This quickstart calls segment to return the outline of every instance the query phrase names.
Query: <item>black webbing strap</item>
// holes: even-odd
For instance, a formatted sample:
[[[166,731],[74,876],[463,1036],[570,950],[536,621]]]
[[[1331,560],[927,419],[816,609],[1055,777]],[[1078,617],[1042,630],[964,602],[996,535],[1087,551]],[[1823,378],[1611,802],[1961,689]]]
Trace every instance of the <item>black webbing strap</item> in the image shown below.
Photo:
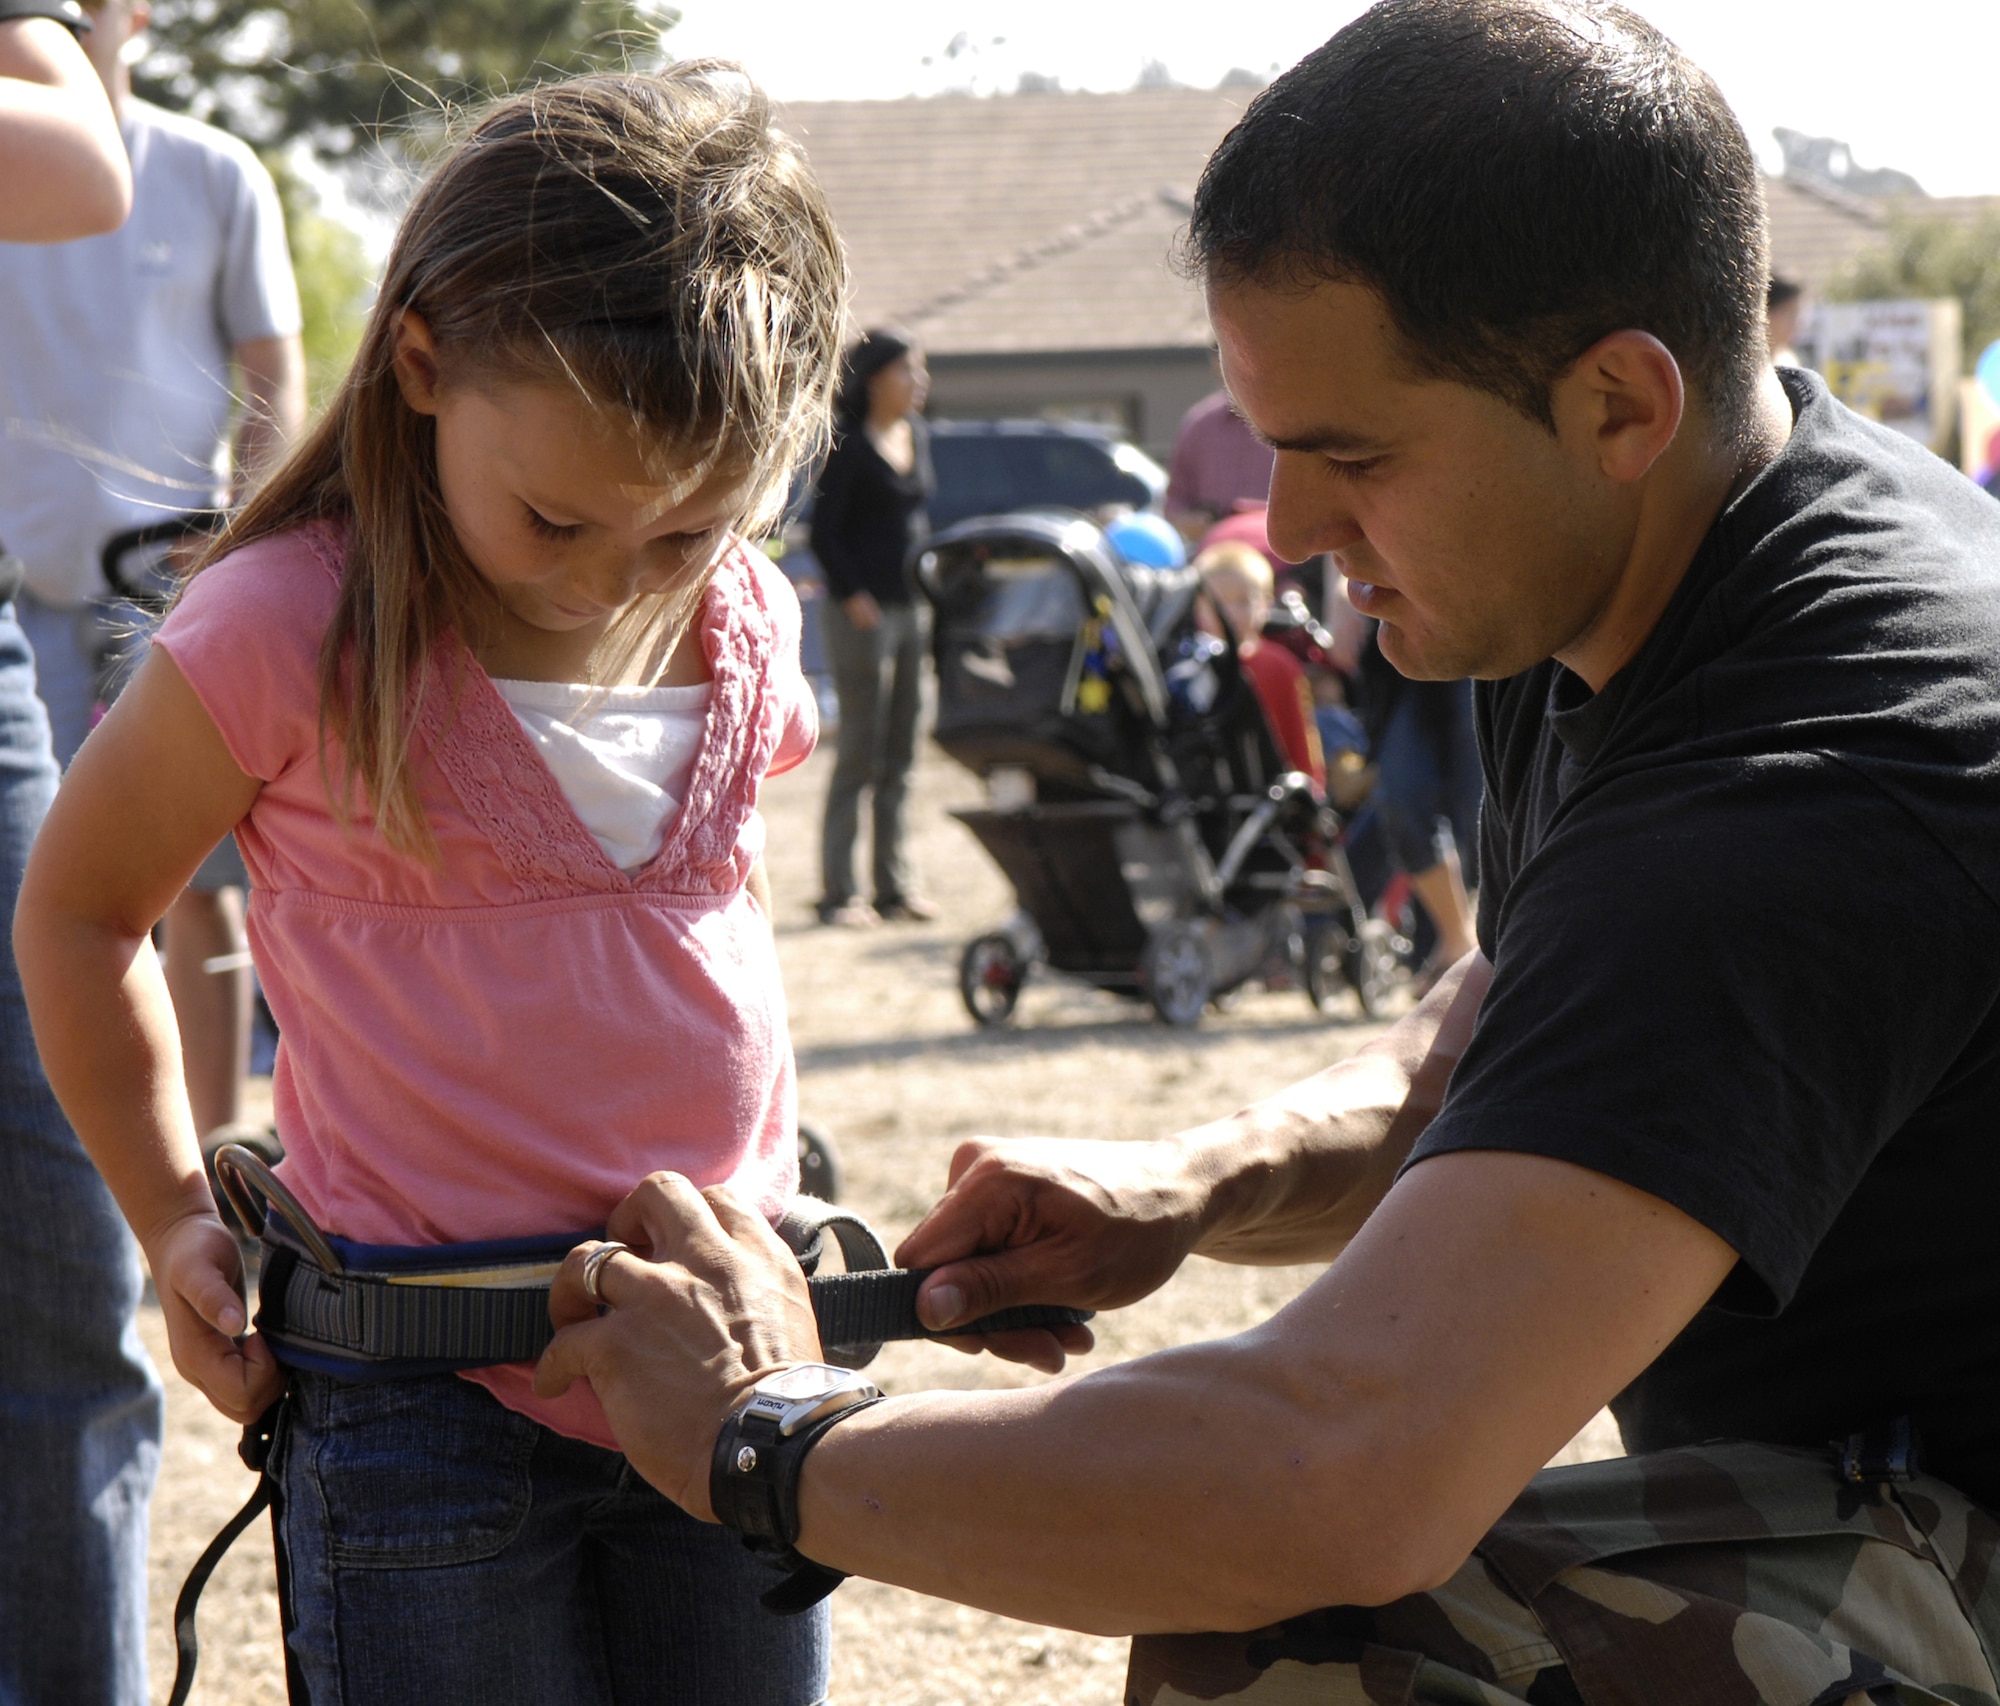
[[[853,1272],[814,1277],[807,1282],[823,1343],[829,1347],[867,1346],[892,1341],[986,1335],[1021,1328],[1046,1328],[1083,1324],[1091,1318],[1091,1311],[1051,1306],[1022,1306],[999,1311],[942,1334],[922,1325],[915,1312],[918,1289],[934,1268]]]
[[[560,1257],[568,1242],[558,1238],[525,1267],[494,1260],[490,1246],[445,1246],[422,1255],[435,1264],[419,1275],[353,1267],[314,1225],[259,1156],[232,1144],[216,1153],[217,1175],[248,1225],[260,1226],[265,1246],[256,1323],[280,1358],[350,1379],[369,1379],[537,1360],[554,1335],[548,1314],[550,1260]],[[866,1367],[886,1341],[945,1337],[923,1326],[916,1314],[916,1293],[932,1269],[894,1270],[878,1235],[858,1214],[811,1199],[795,1199],[775,1227],[806,1275],[825,1356],[846,1367]],[[952,1336],[1082,1324],[1090,1312],[1056,1306],[1023,1306],[953,1328]],[[829,1234],[841,1248],[845,1273],[819,1275]],[[453,1250],[466,1252],[456,1273],[485,1283],[452,1283]],[[490,1283],[505,1270],[519,1283]],[[282,1211],[265,1214],[259,1195]]]
[[[406,1363],[468,1367],[537,1360],[552,1338],[547,1285],[501,1288],[395,1283],[365,1274],[328,1274],[307,1254],[278,1243],[267,1247],[257,1324],[284,1361],[287,1350],[363,1363]],[[916,1294],[931,1270],[883,1268],[810,1277],[807,1284],[827,1356],[848,1366],[865,1366],[884,1342],[946,1337],[923,1326],[916,1314]],[[1009,1309],[953,1330],[955,1334],[981,1335],[1014,1328],[1071,1326],[1089,1320],[1089,1312],[1047,1305]]]
[[[245,1529],[271,1504],[271,1479],[260,1473],[254,1494],[211,1541],[191,1570],[177,1600],[174,1613],[174,1629],[177,1651],[176,1675],[168,1706],[184,1706],[192,1689],[198,1662],[196,1615],[199,1599],[218,1563]]]
[[[305,1253],[269,1244],[259,1286],[258,1327],[279,1346],[290,1344],[376,1361],[495,1363],[536,1360],[552,1338],[547,1285],[512,1288],[400,1284],[365,1275],[326,1273]]]
[[[216,1567],[232,1545],[259,1514],[274,1504],[274,1480],[266,1470],[281,1404],[274,1404],[256,1421],[245,1427],[238,1453],[247,1467],[257,1472],[257,1487],[245,1504],[210,1542],[191,1569],[176,1602],[173,1622],[178,1664],[168,1706],[185,1706],[195,1678],[199,1655],[196,1620],[199,1599]],[[287,1647],[288,1682],[294,1664]]]

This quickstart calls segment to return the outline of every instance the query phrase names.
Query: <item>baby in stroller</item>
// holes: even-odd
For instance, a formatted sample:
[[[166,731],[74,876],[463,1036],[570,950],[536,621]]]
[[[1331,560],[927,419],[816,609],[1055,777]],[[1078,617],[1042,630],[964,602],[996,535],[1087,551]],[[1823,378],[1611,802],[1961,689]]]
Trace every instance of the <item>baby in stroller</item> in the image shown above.
[[[1395,969],[1393,945],[1377,942],[1359,903],[1319,777],[1278,744],[1238,649],[1201,630],[1199,573],[1127,563],[1095,525],[1071,513],[1034,511],[969,521],[934,540],[919,562],[919,582],[936,609],[937,739],[946,752],[989,781],[990,804],[958,813],[1013,883],[1022,909],[1008,924],[969,943],[961,965],[961,993],[981,1024],[1006,1023],[1030,970],[1041,963],[1150,1004],[1169,1024],[1195,1025],[1210,1001],[1254,977],[1302,982],[1318,1006],[1349,984],[1369,1007]]]

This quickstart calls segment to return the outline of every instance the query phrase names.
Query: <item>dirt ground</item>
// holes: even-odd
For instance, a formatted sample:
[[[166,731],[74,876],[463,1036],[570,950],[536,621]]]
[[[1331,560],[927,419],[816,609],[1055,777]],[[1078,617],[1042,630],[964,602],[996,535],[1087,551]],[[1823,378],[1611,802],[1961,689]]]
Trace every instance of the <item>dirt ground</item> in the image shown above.
[[[1146,1137],[1210,1119],[1345,1055],[1377,1031],[1352,1013],[1317,1016],[1300,993],[1248,993],[1193,1033],[1170,1032],[1139,1007],[1052,978],[1027,986],[1015,1029],[982,1034],[968,1020],[956,995],[956,959],[966,939],[1005,916],[1012,899],[1004,881],[945,808],[977,799],[978,783],[933,753],[922,767],[912,811],[917,866],[944,914],[937,924],[849,932],[815,927],[809,908],[817,893],[817,821],[828,755],[768,787],[765,808],[804,1114],[836,1135],[848,1202],[870,1218],[892,1246],[941,1190],[955,1143],[972,1134]],[[1111,1706],[1120,1699],[1125,1642],[1029,1626],[874,1583],[852,1580],[835,1596],[833,1700],[844,1706]],[[191,1562],[253,1485],[234,1457],[236,1430],[172,1373],[157,1308],[147,1309],[140,1326],[168,1384],[167,1438],[153,1514],[151,1655],[154,1699],[164,1701],[172,1679],[172,1601]],[[202,1603],[203,1664],[192,1706],[283,1706],[284,1689],[268,1538],[257,1528],[226,1559]],[[1100,1348],[1086,1367],[1237,1330],[1265,1317],[1315,1277],[1316,1268],[1240,1269],[1197,1260],[1152,1299],[1097,1323]],[[1023,1384],[1041,1376],[930,1345],[889,1346],[870,1372],[888,1391]],[[1557,1461],[1616,1454],[1617,1434],[1601,1416]]]

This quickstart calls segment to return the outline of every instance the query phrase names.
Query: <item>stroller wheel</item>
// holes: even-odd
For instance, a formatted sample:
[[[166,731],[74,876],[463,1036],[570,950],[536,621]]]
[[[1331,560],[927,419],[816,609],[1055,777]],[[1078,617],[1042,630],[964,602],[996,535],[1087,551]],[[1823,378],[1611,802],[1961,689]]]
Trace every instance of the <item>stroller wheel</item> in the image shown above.
[[[1344,938],[1343,975],[1355,993],[1363,1014],[1371,1019],[1380,1017],[1388,996],[1407,973],[1399,952],[1401,940],[1387,921],[1373,917],[1364,923],[1359,938]]]
[[[1029,967],[1016,942],[1004,932],[990,932],[969,942],[960,961],[960,991],[968,1013],[983,1028],[998,1028],[1012,1019]]]
[[[800,1119],[797,1133],[801,1194],[828,1203],[838,1202],[841,1185],[840,1171],[831,1137],[821,1125]]]
[[[1159,1017],[1170,1026],[1188,1029],[1198,1024],[1213,991],[1214,976],[1208,945],[1195,925],[1183,922],[1165,925],[1152,933],[1140,960],[1140,982]]]
[[[1304,939],[1304,978],[1307,995],[1316,1011],[1326,1013],[1349,986],[1347,975],[1348,932],[1337,918],[1316,918],[1308,922]]]

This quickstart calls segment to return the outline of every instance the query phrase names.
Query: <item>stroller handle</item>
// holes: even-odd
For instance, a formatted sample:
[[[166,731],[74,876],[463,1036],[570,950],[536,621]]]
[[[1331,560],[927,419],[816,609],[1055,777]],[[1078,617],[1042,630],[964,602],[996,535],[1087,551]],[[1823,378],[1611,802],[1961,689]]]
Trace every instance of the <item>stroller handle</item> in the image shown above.
[[[1309,775],[1296,771],[1288,771],[1266,789],[1264,798],[1236,831],[1216,868],[1217,883],[1223,888],[1233,883],[1245,860],[1285,805],[1301,794],[1317,800],[1316,786]]]

